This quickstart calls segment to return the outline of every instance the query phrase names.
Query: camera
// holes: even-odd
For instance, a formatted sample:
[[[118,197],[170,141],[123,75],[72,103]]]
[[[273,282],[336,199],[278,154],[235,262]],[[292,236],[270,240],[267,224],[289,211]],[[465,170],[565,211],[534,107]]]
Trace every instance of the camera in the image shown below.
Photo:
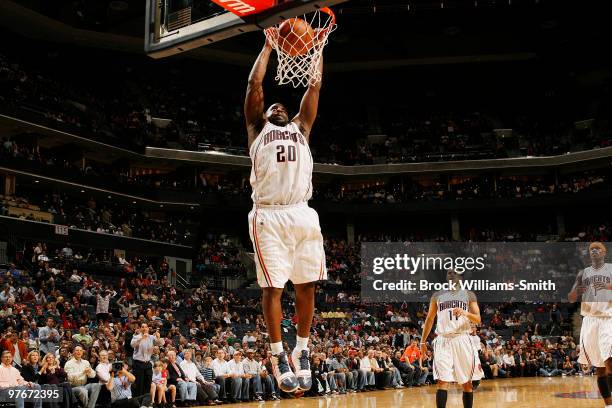
[[[124,366],[124,362],[122,361],[114,361],[112,364],[112,371],[117,372],[122,370]]]

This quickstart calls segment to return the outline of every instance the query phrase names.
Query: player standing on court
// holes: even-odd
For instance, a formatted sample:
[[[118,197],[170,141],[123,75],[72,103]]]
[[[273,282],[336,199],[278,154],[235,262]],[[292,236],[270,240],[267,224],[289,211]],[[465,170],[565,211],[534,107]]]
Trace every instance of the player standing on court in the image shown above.
[[[480,311],[474,293],[463,290],[456,290],[452,291],[439,291],[432,296],[421,339],[421,355],[425,355],[427,348],[426,342],[432,328],[434,320],[437,315],[436,338],[432,341],[433,353],[433,366],[434,378],[439,383],[436,395],[436,408],[442,408],[446,407],[449,383],[454,382],[461,384],[463,391],[463,408],[471,408],[473,404],[473,390],[472,381],[480,363],[478,355],[474,347],[470,336],[471,330],[471,323],[480,324],[481,320]],[[459,286],[460,276],[453,270],[447,272],[446,280]]]
[[[262,85],[272,48],[267,40],[250,73],[244,107],[252,167],[250,180],[254,205],[248,217],[250,234],[255,253],[258,282],[262,289],[263,311],[270,339],[273,372],[281,389],[286,392],[310,389],[312,384],[309,360],[308,342],[314,311],[315,283],[327,277],[323,240],[316,211],[307,206],[307,201],[312,197],[312,181],[313,161],[309,146],[310,131],[316,118],[321,81],[309,86],[304,94],[298,114],[290,120],[286,109],[281,103],[274,103],[264,112],[264,94]],[[295,373],[291,369],[282,345],[280,324],[282,315],[281,300],[285,284],[289,279],[294,284],[296,296],[295,308],[298,321],[296,345],[291,355]],[[318,68],[322,71],[322,58]]]
[[[576,302],[582,294],[581,313],[583,318],[580,336],[580,352],[578,362],[581,364],[596,367],[598,388],[607,408],[612,408],[612,305],[612,264],[605,263],[606,247],[600,242],[592,242],[589,246],[589,253],[592,263],[589,267],[578,273],[573,287],[568,296],[569,302]]]

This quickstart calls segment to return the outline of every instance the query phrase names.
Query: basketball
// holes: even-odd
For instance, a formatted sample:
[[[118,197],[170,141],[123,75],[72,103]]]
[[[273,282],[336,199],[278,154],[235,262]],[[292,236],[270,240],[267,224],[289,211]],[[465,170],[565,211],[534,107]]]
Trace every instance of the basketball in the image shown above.
[[[313,46],[315,34],[313,29],[305,20],[298,18],[291,18],[282,23],[279,28],[279,34],[278,45],[283,51],[291,56],[305,55]]]

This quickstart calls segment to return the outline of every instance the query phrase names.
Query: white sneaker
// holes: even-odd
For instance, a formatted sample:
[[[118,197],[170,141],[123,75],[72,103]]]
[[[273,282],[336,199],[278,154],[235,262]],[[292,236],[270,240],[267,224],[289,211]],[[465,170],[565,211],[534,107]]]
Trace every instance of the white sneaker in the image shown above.
[[[309,350],[303,350],[299,351],[294,349],[291,356],[292,362],[294,366],[296,375],[298,382],[300,391],[305,391],[309,390],[312,386],[311,370],[310,366],[309,355]]]
[[[289,365],[286,354],[284,351],[275,356],[272,356],[271,361],[273,374],[276,379],[280,389],[285,392],[289,393],[293,393],[298,390],[299,385],[298,380]]]

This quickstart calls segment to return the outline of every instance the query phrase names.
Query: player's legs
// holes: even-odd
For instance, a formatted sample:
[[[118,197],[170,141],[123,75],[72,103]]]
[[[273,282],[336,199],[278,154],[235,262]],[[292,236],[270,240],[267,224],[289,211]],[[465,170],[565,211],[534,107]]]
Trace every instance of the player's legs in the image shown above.
[[[612,391],[612,357],[611,357],[606,360],[605,365],[606,363],[606,373],[608,389],[610,391]],[[605,402],[607,406],[612,406],[612,398],[608,397],[608,398]]]
[[[439,380],[437,381],[436,402],[436,407],[439,408],[445,408],[446,406],[448,394],[449,383]]]
[[[602,393],[606,406],[612,406],[612,329],[612,318],[606,318],[602,317],[596,319],[598,320],[599,344],[599,351],[601,360],[604,362],[601,372],[601,377],[605,377],[605,382],[607,386],[607,399]],[[597,368],[598,383],[600,376],[600,370]],[[602,385],[604,380],[602,379]]]
[[[308,343],[311,326],[314,314],[315,292],[316,285],[314,281],[309,283],[295,284],[296,300],[295,308],[297,319],[297,334],[296,345],[292,353],[292,361],[296,370],[296,375],[298,380],[300,390],[309,390],[312,385],[311,372],[309,362],[309,358]]]
[[[294,392],[298,386],[297,378],[290,367],[287,356],[283,349],[281,335],[281,326],[282,311],[281,300],[284,288],[293,267],[293,240],[290,235],[291,225],[288,221],[284,210],[254,209],[249,215],[249,232],[253,244],[258,281],[262,289],[262,305],[264,317],[270,338],[270,347],[272,354],[272,363],[273,373],[281,389],[286,392]]]
[[[309,358],[308,342],[314,311],[316,281],[326,279],[325,256],[323,246],[323,240],[320,229],[318,215],[313,209],[305,206],[292,209],[289,214],[292,223],[295,227],[293,231],[296,243],[293,262],[294,269],[289,279],[293,282],[296,292],[296,313],[298,320],[296,346],[292,353],[292,360],[301,390],[307,390],[311,388],[312,382]]]
[[[281,300],[284,289],[282,288],[266,287],[268,288],[262,288],[262,306],[270,341],[273,355],[279,354],[282,350],[281,326],[282,313]],[[278,347],[280,343],[280,350]]]
[[[469,335],[461,335],[451,339],[449,342],[452,352],[454,376],[457,382],[462,385],[463,393],[462,399],[464,408],[472,408],[473,402],[473,388],[472,381],[475,377],[477,369],[477,355]]]
[[[607,406],[612,406],[612,401],[610,381],[608,375],[610,372],[608,368],[609,364],[608,361],[612,360],[611,352],[612,344],[612,335],[610,331],[609,319],[600,318],[598,317],[587,316],[583,318],[581,330],[580,343],[581,348],[578,363],[590,366],[596,367],[597,385],[601,396]]]
[[[452,351],[450,345],[451,338],[438,337],[432,341],[433,355],[433,372],[434,378],[437,382],[436,401],[436,408],[445,408],[447,401],[449,384],[454,381],[453,368]]]
[[[472,408],[473,404],[473,388],[472,381],[465,382],[467,383],[462,384],[463,394],[462,399],[464,408]]]

